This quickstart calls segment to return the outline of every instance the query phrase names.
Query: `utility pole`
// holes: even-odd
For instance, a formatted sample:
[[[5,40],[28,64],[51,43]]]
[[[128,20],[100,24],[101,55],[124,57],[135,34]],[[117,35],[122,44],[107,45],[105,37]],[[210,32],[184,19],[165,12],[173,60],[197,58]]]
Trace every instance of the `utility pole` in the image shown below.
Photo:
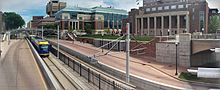
[[[130,80],[130,75],[129,77],[130,70],[130,66],[129,65],[130,61],[129,57],[130,59],[130,25],[131,24],[127,23],[127,41],[126,39],[127,43],[127,44],[126,48],[127,46],[126,50],[127,48],[126,53],[126,82],[128,82],[129,84]]]
[[[44,36],[44,29],[43,31],[44,27],[42,25],[42,40]]]
[[[57,45],[58,43],[57,48],[57,57],[59,60],[59,24],[57,27]]]

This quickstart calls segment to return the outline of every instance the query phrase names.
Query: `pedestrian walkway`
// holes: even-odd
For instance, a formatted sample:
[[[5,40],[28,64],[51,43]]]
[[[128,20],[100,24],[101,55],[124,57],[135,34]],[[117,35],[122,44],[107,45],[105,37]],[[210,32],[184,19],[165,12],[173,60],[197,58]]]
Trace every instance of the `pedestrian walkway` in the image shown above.
[[[24,40],[11,40],[10,46],[9,44],[8,46],[7,42],[3,42],[2,45],[2,49],[3,53],[0,62],[0,90],[47,90],[47,86],[38,66],[26,41]]]

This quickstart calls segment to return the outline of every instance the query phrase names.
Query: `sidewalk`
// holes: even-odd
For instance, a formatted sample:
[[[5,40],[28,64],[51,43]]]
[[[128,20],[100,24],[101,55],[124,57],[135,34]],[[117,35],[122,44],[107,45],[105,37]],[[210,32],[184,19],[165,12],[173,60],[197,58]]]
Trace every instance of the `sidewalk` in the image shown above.
[[[131,60],[130,65],[130,72],[131,74],[145,79],[154,81],[165,85],[170,85],[185,88],[191,89],[194,88],[205,88],[202,86],[194,86],[190,83],[184,82],[177,79],[175,75],[175,65],[172,65],[157,63],[154,58],[143,56],[139,57],[131,57],[130,60]],[[125,66],[126,68],[125,61],[125,56],[126,56],[124,52],[114,52],[114,51],[107,55],[104,55],[107,50],[104,50],[104,53],[101,53],[95,58],[99,60],[99,62],[106,64],[115,68],[121,70],[125,71]],[[98,53],[101,52],[101,49],[99,49],[90,44],[85,43],[81,43],[77,41],[73,41],[75,42],[69,41],[61,40],[60,43],[65,46],[69,48],[79,52],[88,56],[93,56]],[[178,67],[178,71],[181,72],[186,70],[186,68],[180,67]],[[100,58],[99,56],[100,54]]]
[[[0,42],[1,51],[2,51],[0,59],[1,60],[5,58],[5,56],[10,48],[14,43],[18,42],[18,40],[11,40],[9,45],[8,41],[6,41]]]

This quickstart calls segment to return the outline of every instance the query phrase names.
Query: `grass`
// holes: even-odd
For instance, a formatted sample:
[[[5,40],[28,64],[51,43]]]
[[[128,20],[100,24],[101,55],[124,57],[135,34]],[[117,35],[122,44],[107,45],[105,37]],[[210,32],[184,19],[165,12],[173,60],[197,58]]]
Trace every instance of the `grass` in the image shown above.
[[[189,73],[183,72],[182,72],[179,77],[180,79],[192,81],[201,82],[207,83],[211,83],[215,84],[220,83],[220,79],[208,78],[198,78],[197,75],[193,75]]]
[[[182,72],[179,77],[181,79],[186,80],[190,80],[195,81],[199,80],[199,77],[198,79],[196,75],[189,74],[191,73]]]
[[[136,37],[131,37],[131,40],[144,41],[149,41],[152,39],[150,37],[146,36],[134,36]],[[82,38],[89,38],[102,39],[102,35],[98,34],[96,35],[85,35],[79,36]],[[113,40],[119,38],[120,36],[109,35],[105,35],[104,34],[103,39],[109,39]],[[125,40],[127,38],[125,37],[121,40]]]

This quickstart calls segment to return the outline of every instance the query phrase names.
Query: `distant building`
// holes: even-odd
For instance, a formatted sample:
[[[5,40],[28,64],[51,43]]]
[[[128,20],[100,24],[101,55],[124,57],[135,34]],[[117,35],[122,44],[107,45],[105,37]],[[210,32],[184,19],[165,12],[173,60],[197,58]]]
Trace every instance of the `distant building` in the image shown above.
[[[46,6],[46,13],[50,16],[54,16],[55,13],[60,10],[66,7],[66,2],[59,2],[59,0],[49,0],[49,1]]]
[[[131,26],[132,34],[139,35],[160,36],[164,36],[173,35],[181,33],[186,33],[186,32],[190,33],[199,32],[207,33],[208,31],[208,20],[209,14],[208,16],[209,10],[208,3],[204,0],[143,0],[143,6],[138,9],[132,9],[129,13],[128,19]]]
[[[209,9],[209,24],[210,24],[210,17],[217,16],[220,23],[220,13],[219,13],[219,10],[217,8],[216,9]],[[220,32],[220,27],[219,27],[219,29],[217,30],[217,32]],[[219,26],[220,26],[220,25]]]
[[[95,31],[93,32],[95,33],[100,33],[104,30],[108,30],[110,31],[117,32],[121,30],[122,26],[122,19],[123,19],[127,18],[128,14],[126,10],[117,9],[102,7],[85,8],[79,7],[73,6],[75,7],[67,7],[59,11],[55,14],[56,22],[59,22],[60,26],[62,30],[75,30],[84,31],[87,26],[90,25],[91,25],[90,29]]]
[[[220,14],[218,9],[217,8],[215,9],[209,9],[209,18],[213,16],[217,16],[220,20]]]
[[[27,23],[28,28],[33,29],[37,29],[39,27],[38,23],[45,17],[43,16],[33,16],[31,21]]]
[[[44,19],[44,16],[33,16],[32,20],[27,23],[27,27],[30,29],[38,29],[43,27],[41,26],[48,25],[54,25],[55,23],[55,18],[53,17],[45,17]]]
[[[5,28],[5,24],[3,18],[3,12],[0,11],[0,32],[3,32]]]

